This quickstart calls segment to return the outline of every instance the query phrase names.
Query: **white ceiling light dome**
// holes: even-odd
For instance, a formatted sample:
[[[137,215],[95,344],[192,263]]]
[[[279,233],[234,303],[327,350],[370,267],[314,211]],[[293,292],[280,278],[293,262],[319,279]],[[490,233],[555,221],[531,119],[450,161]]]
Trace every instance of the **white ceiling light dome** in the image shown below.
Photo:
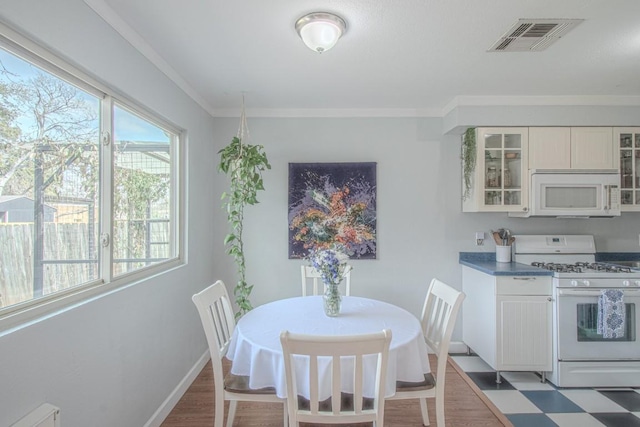
[[[304,43],[311,49],[319,53],[326,51],[332,48],[338,40],[346,31],[346,22],[338,16],[327,12],[315,12],[305,15],[296,21],[295,28]]]

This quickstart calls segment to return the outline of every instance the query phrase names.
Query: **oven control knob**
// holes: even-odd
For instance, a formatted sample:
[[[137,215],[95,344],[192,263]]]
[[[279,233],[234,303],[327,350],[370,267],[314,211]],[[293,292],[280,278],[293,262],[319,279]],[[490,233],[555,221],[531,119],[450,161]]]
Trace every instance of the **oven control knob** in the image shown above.
[[[586,287],[590,286],[590,281],[588,280],[583,280],[582,282],[583,286],[587,286]]]
[[[571,280],[570,285],[571,283],[571,286],[577,287],[578,285],[578,284],[577,280]]]
[[[628,287],[630,286],[630,282],[629,280],[625,280],[622,282],[623,286]]]

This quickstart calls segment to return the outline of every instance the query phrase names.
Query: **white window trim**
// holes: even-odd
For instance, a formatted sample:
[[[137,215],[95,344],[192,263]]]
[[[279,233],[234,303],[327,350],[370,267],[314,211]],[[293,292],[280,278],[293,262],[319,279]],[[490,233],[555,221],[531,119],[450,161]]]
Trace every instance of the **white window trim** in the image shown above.
[[[70,63],[4,24],[0,22],[0,44],[14,54],[40,67],[75,86],[102,99],[101,108],[101,140],[106,130],[110,139],[109,148],[113,149],[113,126],[112,109],[114,101],[130,109],[141,117],[177,136],[178,140],[171,143],[171,191],[173,195],[171,207],[173,244],[175,249],[175,257],[113,278],[111,268],[112,256],[100,256],[100,279],[32,300],[0,309],[0,337],[27,326],[44,320],[100,297],[147,280],[185,265],[185,252],[186,228],[184,219],[186,215],[185,191],[186,177],[186,150],[187,132],[156,113],[108,87]],[[112,236],[112,195],[111,180],[106,180],[101,176],[101,211],[100,234],[105,229]],[[100,166],[112,168],[113,156],[100,156],[107,161]],[[113,245],[109,243],[108,249],[111,253]]]

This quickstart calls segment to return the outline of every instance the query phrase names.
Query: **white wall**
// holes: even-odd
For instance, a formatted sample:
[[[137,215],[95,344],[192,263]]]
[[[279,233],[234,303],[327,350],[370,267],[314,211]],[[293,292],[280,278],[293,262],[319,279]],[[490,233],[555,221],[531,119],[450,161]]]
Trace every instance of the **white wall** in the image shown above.
[[[456,153],[443,150],[440,133],[440,119],[248,119],[252,143],[263,144],[273,168],[265,174],[265,191],[259,195],[260,204],[246,209],[245,243],[249,282],[255,285],[252,298],[254,305],[281,298],[300,295],[299,267],[304,261],[288,259],[287,205],[288,201],[288,162],[328,162],[377,161],[378,260],[353,260],[352,293],[381,299],[404,306],[417,313],[424,294],[424,287],[437,264],[450,259],[451,270],[443,273],[443,280],[455,278],[456,247],[443,245],[447,229],[432,224],[446,224],[444,214],[453,209],[457,196],[448,194],[442,184],[457,167]],[[216,144],[234,134],[237,120],[216,118],[215,134]],[[438,257],[427,256],[439,241]],[[224,277],[225,281],[232,282],[231,277]]]
[[[553,218],[508,218],[506,213],[461,213],[460,136],[442,135],[442,119],[355,118],[351,119],[270,119],[248,118],[253,143],[264,145],[273,168],[265,176],[266,191],[259,195],[261,203],[246,210],[245,242],[249,283],[255,285],[252,296],[254,305],[281,298],[299,295],[299,266],[305,261],[288,259],[287,226],[288,162],[303,162],[377,161],[378,259],[353,261],[352,293],[391,302],[419,315],[427,286],[432,277],[436,277],[461,289],[461,272],[458,262],[459,251],[494,251],[495,246],[489,238],[484,246],[475,246],[475,232],[507,227],[517,234],[565,233],[570,234],[594,234],[599,251],[640,251],[638,240],[640,213],[627,213],[618,218],[579,220],[560,220]],[[216,146],[226,142],[236,132],[237,120],[216,118],[215,134]],[[227,283],[233,283],[231,272],[220,272]],[[461,340],[460,321],[452,338]]]
[[[212,283],[218,262],[227,262],[226,258],[217,257],[213,242],[222,240],[209,225],[217,216],[219,192],[212,189],[215,167],[215,150],[211,137],[213,126],[210,116],[199,107],[91,11],[82,0],[47,1],[33,0],[0,0],[0,19],[31,34],[63,55],[88,72],[188,131],[187,163],[188,167],[188,233],[187,238],[188,264],[163,275],[132,285],[11,332],[0,335],[0,425],[8,426],[45,401],[61,407],[64,427],[143,426],[206,350],[205,338],[190,295]]]
[[[188,264],[171,272],[122,289],[0,336],[0,425],[9,425],[45,400],[61,407],[64,427],[143,426],[206,349],[204,335],[189,296],[220,277],[233,287],[234,269],[220,243],[228,228],[218,199],[226,181],[215,172],[218,151],[237,131],[238,119],[212,119],[180,91],[79,0],[50,1],[32,0],[0,0],[0,19],[22,29],[115,88],[188,130],[187,244]],[[638,214],[628,214],[621,218],[578,221],[547,219],[508,219],[505,214],[461,214],[460,187],[459,136],[442,136],[442,119],[262,119],[248,118],[253,142],[264,144],[274,168],[264,176],[267,191],[260,195],[262,203],[247,210],[246,242],[249,281],[256,286],[251,299],[255,305],[299,293],[299,261],[287,259],[287,162],[377,161],[378,165],[378,260],[354,262],[353,293],[393,302],[418,315],[429,280],[435,276],[460,288],[459,251],[492,250],[494,246],[474,247],[474,232],[505,226],[518,233],[562,232],[595,234],[599,250],[637,251]],[[454,340],[462,336],[457,329]]]

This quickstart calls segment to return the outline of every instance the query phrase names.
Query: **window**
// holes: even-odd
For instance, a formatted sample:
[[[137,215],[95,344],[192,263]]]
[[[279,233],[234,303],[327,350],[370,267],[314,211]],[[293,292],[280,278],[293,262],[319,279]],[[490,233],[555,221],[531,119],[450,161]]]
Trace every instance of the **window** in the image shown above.
[[[26,49],[0,36],[0,315],[38,305],[44,301],[56,300],[131,277],[144,277],[145,271],[158,272],[152,267],[178,259],[178,166],[179,131],[163,121],[126,100],[118,99],[87,77],[45,61]]]
[[[114,107],[114,146],[113,212],[113,258],[112,271],[114,276],[140,268],[166,259],[171,256],[171,188],[171,146],[175,144],[176,136],[147,121],[117,103]]]

